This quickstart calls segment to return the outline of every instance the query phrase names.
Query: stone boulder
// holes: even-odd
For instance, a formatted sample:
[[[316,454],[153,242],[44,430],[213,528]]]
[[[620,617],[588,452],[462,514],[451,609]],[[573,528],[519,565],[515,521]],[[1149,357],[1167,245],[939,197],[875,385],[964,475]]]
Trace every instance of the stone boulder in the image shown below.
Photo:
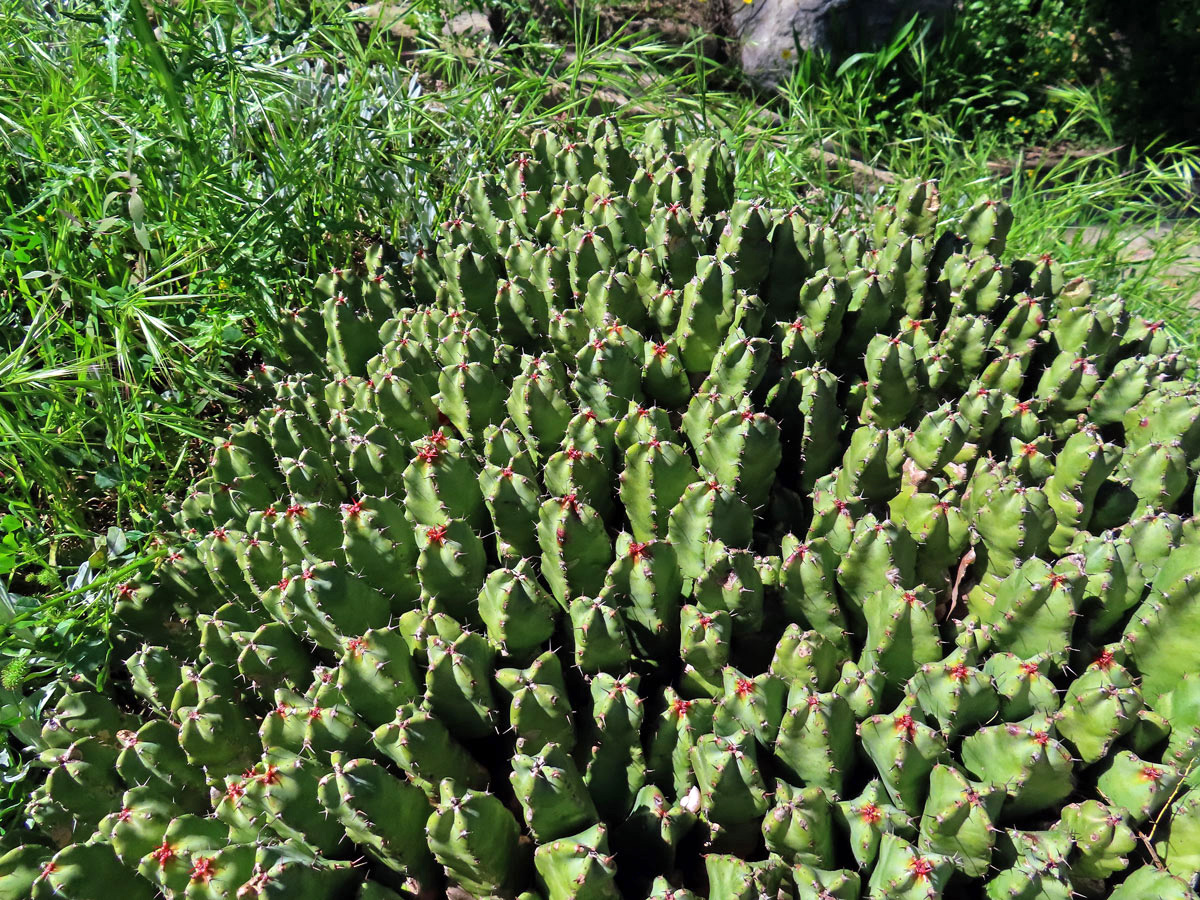
[[[763,86],[773,87],[786,77],[797,57],[797,50],[837,49],[848,53],[878,47],[915,13],[937,17],[949,15],[955,0],[727,0],[733,35],[738,41],[741,66],[748,76]]]

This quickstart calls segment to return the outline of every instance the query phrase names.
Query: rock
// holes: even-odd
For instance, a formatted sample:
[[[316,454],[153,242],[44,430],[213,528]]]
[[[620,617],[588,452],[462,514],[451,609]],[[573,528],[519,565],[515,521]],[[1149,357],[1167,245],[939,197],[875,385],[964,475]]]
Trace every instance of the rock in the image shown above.
[[[730,0],[732,26],[740,45],[740,62],[746,74],[762,86],[773,87],[786,77],[797,57],[797,47],[801,50],[834,48],[850,52],[870,49],[886,41],[895,29],[915,13],[944,17],[952,8],[955,0]]]
[[[417,32],[408,21],[412,11],[409,6],[383,2],[354,7],[349,12],[358,27],[369,30],[374,29],[386,30],[396,39],[406,41],[417,36]],[[470,6],[469,1],[456,13],[449,15],[443,28],[443,34],[449,38],[461,41],[492,40],[494,36],[491,22],[485,13]]]
[[[467,10],[456,15],[449,19],[444,29],[444,34],[460,37],[471,37],[489,39],[493,38],[493,28],[488,18],[484,13],[474,10]]]
[[[405,7],[386,3],[373,3],[355,7],[350,10],[350,15],[355,21],[358,27],[368,30],[377,28],[388,31],[395,38],[402,41],[415,37],[417,32],[405,21],[410,11]]]

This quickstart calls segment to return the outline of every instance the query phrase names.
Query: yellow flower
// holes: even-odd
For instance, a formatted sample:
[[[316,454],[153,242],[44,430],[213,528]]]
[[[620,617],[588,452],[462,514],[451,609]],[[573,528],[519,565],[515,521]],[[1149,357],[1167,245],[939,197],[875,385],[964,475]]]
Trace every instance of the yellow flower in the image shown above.
[[[47,218],[43,215],[40,214],[36,216],[36,220],[39,222],[45,222]]]
[[[790,59],[792,55],[792,49],[784,49],[781,53],[782,58],[786,60]],[[750,2],[750,0],[746,0],[746,2]]]
[[[228,289],[229,283],[226,279],[222,278],[218,280],[218,289],[223,291]]]

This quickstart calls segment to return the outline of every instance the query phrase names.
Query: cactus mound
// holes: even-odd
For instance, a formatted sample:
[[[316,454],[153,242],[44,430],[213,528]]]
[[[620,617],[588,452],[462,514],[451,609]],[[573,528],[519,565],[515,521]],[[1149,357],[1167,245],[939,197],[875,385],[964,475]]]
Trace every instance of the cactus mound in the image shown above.
[[[793,211],[733,200],[731,161],[722,145],[702,139],[680,150],[662,129],[628,148],[610,120],[574,144],[544,133],[500,174],[476,179],[434,248],[398,269],[324,278],[324,305],[291,316],[288,368],[255,372],[263,410],[216,447],[208,473],[178,509],[179,542],[144,581],[122,586],[113,633],[126,664],[103,695],[66,685],[42,732],[47,780],[29,801],[27,842],[0,859],[0,894],[45,898],[182,897],[188,900],[259,897],[743,898],[1193,898],[1200,862],[1198,527],[1194,512],[1200,424],[1194,373],[1163,330],[1064,276],[1052,258],[1003,262],[1008,207],[982,202],[947,219],[933,183],[910,183],[862,229],[839,232]]]

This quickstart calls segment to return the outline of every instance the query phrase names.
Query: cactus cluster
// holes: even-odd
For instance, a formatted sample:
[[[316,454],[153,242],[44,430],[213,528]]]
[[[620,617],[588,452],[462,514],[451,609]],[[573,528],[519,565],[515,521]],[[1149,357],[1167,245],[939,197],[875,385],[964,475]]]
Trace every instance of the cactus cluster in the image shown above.
[[[544,132],[500,173],[476,178],[434,245],[399,267],[325,277],[322,304],[291,316],[287,366],[254,373],[262,411],[225,437],[175,518],[178,540],[151,574],[121,587],[112,634],[123,663],[103,693],[65,685],[41,732],[46,780],[27,803],[28,830],[0,861],[0,896],[48,898],[364,898],[468,896],[549,900],[712,900],[1192,898],[1200,866],[1199,487],[1200,395],[1166,331],[1064,276],[1052,258],[1006,260],[1007,205],[988,201],[947,214],[933,182],[908,183],[861,228],[839,231],[791,211],[734,199],[732,163],[723,145],[704,138],[681,148],[665,126],[629,147],[609,119],[573,142]]]

